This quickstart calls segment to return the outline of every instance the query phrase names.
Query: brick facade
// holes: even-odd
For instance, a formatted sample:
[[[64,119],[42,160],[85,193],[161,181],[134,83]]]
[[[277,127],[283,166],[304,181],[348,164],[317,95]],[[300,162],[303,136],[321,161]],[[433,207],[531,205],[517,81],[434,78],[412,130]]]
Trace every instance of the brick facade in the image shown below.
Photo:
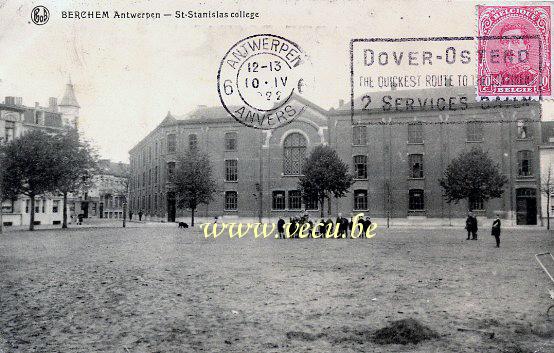
[[[466,97],[468,103],[453,110],[440,110],[440,104],[429,110],[408,110],[356,109],[355,124],[365,126],[365,137],[354,136],[350,104],[326,111],[309,102],[303,102],[309,107],[300,118],[282,128],[266,131],[249,128],[238,123],[221,108],[200,107],[186,116],[176,117],[169,114],[161,124],[130,151],[131,171],[130,194],[130,207],[135,213],[139,211],[154,218],[168,219],[167,182],[168,163],[177,162],[177,155],[189,147],[190,134],[196,135],[199,150],[208,151],[214,170],[214,175],[220,190],[210,205],[201,205],[197,211],[198,216],[210,217],[232,215],[255,218],[261,210],[264,218],[297,215],[306,205],[297,208],[292,191],[297,190],[298,176],[286,174],[284,163],[284,144],[287,136],[294,134],[306,143],[306,157],[315,145],[327,144],[336,149],[340,157],[355,171],[354,160],[367,161],[365,174],[362,165],[359,176],[347,196],[332,202],[332,212],[348,215],[356,208],[375,217],[456,218],[464,217],[468,207],[467,203],[450,205],[444,201],[438,181],[449,162],[461,152],[476,147],[487,151],[509,180],[503,197],[485,202],[482,206],[475,202],[478,215],[490,217],[499,212],[505,217],[516,217],[520,224],[535,223],[522,214],[521,198],[534,193],[536,206],[540,197],[537,191],[539,168],[538,146],[540,142],[540,105],[535,102],[510,102],[482,104],[474,100],[474,93],[471,89],[449,90],[404,91],[377,93],[372,101],[379,101],[385,95],[392,95],[392,102],[399,95],[421,95],[443,96]],[[226,181],[225,160],[237,160],[238,172],[236,181]],[[237,210],[228,210],[225,206],[225,191],[237,191]],[[235,151],[226,150],[225,136],[236,132],[237,146]],[[176,152],[168,152],[167,137],[173,133],[176,137]],[[278,197],[284,191],[285,209],[275,208],[274,191]],[[178,210],[176,216],[188,215],[187,210]],[[319,210],[308,211],[318,218]],[[262,200],[260,201],[258,188],[261,188]]]

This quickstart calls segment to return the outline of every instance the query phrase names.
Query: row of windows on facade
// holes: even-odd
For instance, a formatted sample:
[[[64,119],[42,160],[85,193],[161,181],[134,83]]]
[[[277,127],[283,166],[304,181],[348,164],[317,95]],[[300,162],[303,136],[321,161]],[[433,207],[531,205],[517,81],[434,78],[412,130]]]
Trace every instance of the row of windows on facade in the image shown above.
[[[300,190],[291,190],[287,192],[283,190],[277,190],[272,192],[272,210],[276,211],[293,210],[318,210],[318,201],[316,198],[307,200],[303,200]],[[408,204],[409,210],[418,211],[422,211],[425,209],[424,198],[424,191],[421,189],[410,189],[408,195]],[[368,190],[358,189],[353,191],[353,210],[369,210]],[[225,210],[237,210],[238,206],[238,195],[236,191],[225,191]]]
[[[47,213],[47,200],[42,199],[35,201],[35,213]],[[14,201],[5,201],[2,205],[2,209],[4,213],[14,213]],[[52,205],[51,212],[54,213],[60,212],[61,200],[53,200]],[[30,213],[30,200],[26,200],[25,207],[25,213]]]
[[[466,141],[477,142],[483,141],[483,122],[477,121],[466,122]],[[407,125],[408,135],[408,143],[424,143],[424,123],[412,123]],[[353,145],[367,145],[367,125],[353,126],[353,138],[352,136]],[[522,139],[527,139],[532,137],[532,131],[528,121],[522,120],[517,120],[517,138]],[[237,132],[227,132],[224,136],[224,146],[226,151],[237,151]],[[175,153],[177,150],[177,135],[172,133],[167,135],[167,153]],[[143,149],[141,158],[141,165],[152,162],[152,147]],[[188,143],[189,149],[196,149],[198,145],[198,137],[195,133],[188,136]],[[154,155],[158,156],[161,150],[159,142],[155,142]]]
[[[300,175],[305,156],[306,148],[298,148],[296,144],[294,147],[285,146],[283,167],[285,175]],[[518,171],[518,176],[533,176],[533,152],[529,150],[517,151]],[[410,178],[424,178],[424,173],[423,154],[410,154],[408,160]],[[365,155],[357,155],[353,157],[354,171],[354,177],[357,179],[368,179],[368,157]],[[225,160],[225,181],[232,182],[238,181],[238,159]],[[143,171],[142,180],[142,186],[152,185],[152,170],[148,170],[148,180],[147,174]],[[175,168],[175,162],[169,162],[167,165],[168,177],[173,176]],[[154,182],[156,185],[159,181],[158,166],[154,170]],[[139,188],[140,182],[137,178],[136,184]]]
[[[150,146],[143,149],[141,154],[139,156],[139,165],[143,166],[148,163],[152,163],[153,157],[152,159],[153,152],[156,157],[160,154],[163,149],[163,146],[161,142],[156,141],[154,145],[154,149]],[[228,151],[237,151],[237,132],[225,132],[224,142],[225,150]],[[167,153],[173,153],[177,152],[177,135],[172,133],[167,135],[167,140],[166,149]],[[190,150],[195,150],[198,146],[198,136],[195,134],[190,134],[188,137],[188,146]],[[133,165],[130,167],[134,167],[134,160],[132,161]]]
[[[318,210],[318,199],[303,200],[300,190],[291,190],[287,192],[283,190],[277,190],[272,192],[272,210],[276,211],[295,210]],[[408,210],[413,211],[425,211],[425,205],[424,190],[420,189],[410,189],[408,193]],[[368,190],[358,189],[353,191],[353,210],[369,210]],[[224,209],[228,211],[234,211],[238,210],[238,193],[235,191],[226,191],[224,195]],[[142,196],[142,204],[133,199],[132,209],[143,209],[152,210],[151,205],[155,211],[158,207],[158,195],[155,193],[153,206],[151,202],[150,194],[148,197]],[[484,210],[484,203],[482,199],[478,198],[474,198],[470,200],[470,206],[472,210]],[[162,205],[162,194],[159,198],[160,202],[160,208]]]
[[[131,210],[140,210],[144,209],[149,210],[154,210],[158,209],[158,207],[162,208],[164,204],[163,201],[163,193],[158,194],[154,193],[153,195],[147,195],[132,197],[130,207]]]
[[[466,140],[470,142],[479,142],[483,141],[484,122],[479,121],[466,122]],[[408,143],[419,144],[424,143],[424,123],[411,123],[407,125]],[[352,136],[353,145],[367,145],[367,126],[361,125],[353,127],[353,138]],[[532,137],[532,130],[528,121],[522,120],[517,120],[517,139],[528,139]]]

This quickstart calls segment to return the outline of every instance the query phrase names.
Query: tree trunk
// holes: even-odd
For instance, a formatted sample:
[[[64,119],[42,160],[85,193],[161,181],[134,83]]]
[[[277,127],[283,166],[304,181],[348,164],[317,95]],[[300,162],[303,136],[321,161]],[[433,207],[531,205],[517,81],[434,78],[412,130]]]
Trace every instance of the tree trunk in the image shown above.
[[[194,218],[195,208],[192,208],[191,211],[191,227],[194,227]]]
[[[324,217],[324,204],[325,200],[324,198],[320,198],[319,200],[320,206],[320,215],[323,220]]]
[[[34,195],[30,195],[30,222],[29,229],[30,231],[34,231],[35,212],[35,199]]]
[[[550,230],[550,196],[548,193],[547,198],[547,206],[546,210],[547,218],[547,230]]]
[[[62,224],[62,229],[68,228],[67,227],[67,192],[63,193],[63,204],[62,219],[63,217]]]
[[[4,233],[3,232],[3,204],[2,200],[3,200],[2,190],[0,188],[0,234]],[[13,207],[13,202],[12,204],[12,209]],[[13,213],[13,210],[12,211]]]
[[[327,197],[328,205],[328,216],[331,217],[332,212],[331,207],[332,209],[331,204],[331,197],[329,197],[331,196]]]

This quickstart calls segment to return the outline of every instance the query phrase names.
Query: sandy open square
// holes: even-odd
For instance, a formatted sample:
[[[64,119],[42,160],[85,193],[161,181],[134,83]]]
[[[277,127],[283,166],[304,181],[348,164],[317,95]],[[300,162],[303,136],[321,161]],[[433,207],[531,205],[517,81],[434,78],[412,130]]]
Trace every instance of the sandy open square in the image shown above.
[[[184,230],[167,226],[158,227],[36,231],[13,231],[0,236],[0,352],[275,352],[279,351],[348,352],[554,352],[554,323],[546,321],[545,310],[552,303],[547,290],[554,287],[535,261],[533,254],[552,250],[553,238],[545,230],[533,229],[504,230],[501,249],[494,248],[494,239],[484,232],[477,241],[466,241],[464,231],[457,229],[379,229],[374,239],[321,240],[317,239],[204,239],[197,228]],[[413,317],[437,332],[440,338],[415,345],[377,345],[371,338],[374,331],[395,320]],[[461,327],[495,332],[494,339],[478,332],[457,330]]]

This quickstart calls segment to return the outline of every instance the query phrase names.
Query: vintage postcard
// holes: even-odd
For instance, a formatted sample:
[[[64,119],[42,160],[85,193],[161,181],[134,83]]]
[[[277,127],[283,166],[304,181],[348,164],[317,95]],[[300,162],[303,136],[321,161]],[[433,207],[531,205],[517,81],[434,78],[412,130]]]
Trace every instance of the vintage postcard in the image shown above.
[[[0,352],[451,352],[554,353],[554,108],[552,83],[553,3],[548,1],[429,1],[319,0],[148,1],[0,0]]]

